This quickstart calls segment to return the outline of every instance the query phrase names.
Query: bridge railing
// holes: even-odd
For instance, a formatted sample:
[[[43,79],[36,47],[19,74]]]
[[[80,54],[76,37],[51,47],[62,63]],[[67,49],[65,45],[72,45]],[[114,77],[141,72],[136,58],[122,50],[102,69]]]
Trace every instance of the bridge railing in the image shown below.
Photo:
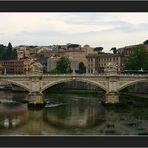
[[[86,73],[88,74],[38,74],[40,75],[36,74],[13,74],[15,75],[10,74],[0,75],[0,77],[29,77],[38,76],[47,77],[52,76],[50,77],[54,76],[52,77],[57,76],[55,77],[62,76],[68,77],[73,76],[82,76],[80,77],[85,76],[93,76],[91,77],[100,76],[130,76],[137,77],[137,76],[141,77],[142,76],[143,77],[144,76],[148,77],[148,74],[107,74],[105,73],[101,74],[103,73],[99,74],[90,74]]]
[[[118,74],[118,76],[134,76],[132,77],[137,76],[135,77],[140,76],[148,76],[148,74]]]
[[[51,74],[45,74],[42,76],[100,76],[98,75],[103,76],[107,75],[105,74],[53,74],[55,75]]]

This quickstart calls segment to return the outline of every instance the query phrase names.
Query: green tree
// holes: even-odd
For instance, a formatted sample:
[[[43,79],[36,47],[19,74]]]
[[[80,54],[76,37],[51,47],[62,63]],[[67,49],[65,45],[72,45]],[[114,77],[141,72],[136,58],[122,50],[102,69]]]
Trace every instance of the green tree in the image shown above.
[[[5,55],[7,47],[1,44],[0,45],[0,60],[5,60]]]
[[[145,51],[144,46],[145,45],[138,45],[135,49],[134,53],[129,56],[128,61],[125,65],[125,69],[130,70],[138,70],[142,69],[144,70],[148,70],[148,52]]]
[[[10,42],[9,41],[8,45],[5,55],[5,59],[8,60],[12,59],[12,55],[13,57],[12,53],[13,55],[13,49],[12,51],[13,48]]]
[[[148,44],[148,40],[147,40],[142,43],[144,44]]]
[[[58,73],[57,69],[54,69],[48,72],[46,73],[51,74],[57,74]]]
[[[117,52],[117,48],[116,47],[112,47],[110,50],[111,52],[112,50],[115,55]]]
[[[12,55],[12,59],[17,59],[17,51],[18,50],[14,49]]]
[[[65,73],[71,73],[72,71],[70,65],[71,64],[70,60],[66,57],[61,57],[59,61],[57,61],[56,68],[57,72],[60,73],[65,74],[63,73],[67,74]]]
[[[70,42],[67,46],[67,48],[76,48],[80,46],[79,44],[70,44]]]
[[[95,47],[94,50],[95,51],[99,52],[97,53],[102,52],[103,48],[104,47]]]
[[[4,60],[17,59],[17,53],[16,48],[14,51],[12,46],[10,42],[7,47],[1,44],[0,45],[0,60]]]
[[[86,68],[83,62],[80,62],[79,65],[79,70],[75,72],[81,74],[86,73]]]

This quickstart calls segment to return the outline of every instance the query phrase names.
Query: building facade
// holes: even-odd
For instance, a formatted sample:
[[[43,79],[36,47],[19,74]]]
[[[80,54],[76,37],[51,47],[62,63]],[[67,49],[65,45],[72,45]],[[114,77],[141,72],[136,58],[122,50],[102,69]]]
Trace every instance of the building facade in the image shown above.
[[[25,60],[10,60],[2,61],[3,71],[4,74],[25,74],[29,72],[30,70],[31,65],[35,62],[31,59],[27,59]]]
[[[74,47],[72,48],[73,47],[68,48],[67,46],[62,46],[64,45],[60,46],[60,48],[52,51],[50,54],[51,54],[51,57],[61,57],[65,56],[71,59],[75,59],[75,61],[83,62],[86,67],[87,65],[87,61],[86,56],[91,53],[95,54],[96,53],[92,47],[86,46],[83,47],[79,46],[75,48]]]
[[[109,65],[113,65],[111,66],[116,67],[116,71],[119,72],[122,70],[123,62],[123,56],[119,54],[113,54],[107,53],[105,54],[99,54],[97,58],[98,64],[98,69],[104,69]]]
[[[7,61],[3,61],[2,64],[4,68],[4,73],[7,74],[24,74],[24,61],[16,60],[5,60]]]
[[[21,46],[16,48],[17,50],[17,59],[19,60],[25,58],[29,58],[30,57],[30,53],[25,46],[23,46],[25,47]]]
[[[98,65],[98,59],[97,61],[98,57],[97,59],[98,55],[99,54],[88,54],[86,57],[87,61],[87,65],[86,68],[87,66],[86,70],[87,68],[87,73],[98,73],[98,69],[97,71]]]
[[[50,57],[52,58],[48,58],[47,63],[47,72],[49,72],[55,69],[56,67],[57,61],[60,60],[60,57]],[[70,65],[72,70],[73,70],[74,73],[76,70],[79,70],[79,64],[80,62],[72,58],[69,58],[69,59],[71,63],[71,65]]]
[[[99,54],[89,54],[85,57],[87,57],[87,73],[103,73],[105,68],[109,65],[111,65],[115,67],[116,67],[116,71],[119,72],[122,70],[123,58],[122,58],[123,56],[119,54],[103,53]]]
[[[55,57],[50,57],[49,59],[48,57],[47,64],[47,72],[49,72],[55,69],[56,67],[56,65],[57,61],[61,58]]]
[[[146,44],[140,44],[138,45],[136,45],[126,46],[118,49],[118,54],[122,55],[122,65],[126,65],[124,64],[128,62],[128,57],[133,54],[138,46],[141,45],[145,46],[144,47],[145,52],[148,52],[148,45]]]
[[[23,60],[24,62],[24,73],[28,73],[30,71],[31,67],[31,66],[34,62],[34,60],[32,59],[27,59]]]
[[[4,68],[1,62],[0,65],[0,74],[3,74],[4,70]]]
[[[125,56],[128,56],[134,53],[134,52],[137,47],[137,46],[141,45],[144,45],[144,48],[147,53],[148,51],[148,46],[146,43],[145,45],[143,44],[138,44],[140,45],[136,45],[126,46],[118,49],[118,53]]]

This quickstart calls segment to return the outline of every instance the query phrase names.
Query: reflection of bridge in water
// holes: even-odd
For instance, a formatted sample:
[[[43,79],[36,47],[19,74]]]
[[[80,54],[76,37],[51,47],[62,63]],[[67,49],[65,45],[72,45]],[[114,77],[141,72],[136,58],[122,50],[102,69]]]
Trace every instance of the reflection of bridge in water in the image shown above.
[[[103,74],[98,75],[88,74],[84,74],[79,75],[75,74],[55,75],[46,75],[42,74],[44,75],[0,75],[0,81],[5,81],[13,84],[23,88],[29,92],[29,96],[28,98],[30,103],[36,104],[37,103],[44,103],[44,101],[42,97],[42,92],[48,88],[57,84],[58,84],[71,81],[75,81],[86,82],[99,87],[106,92],[104,101],[107,103],[118,103],[119,101],[119,91],[131,85],[135,84],[139,82],[144,82],[148,81],[148,75],[144,75],[122,74],[107,74],[103,75]]]
[[[65,131],[68,129],[72,129],[76,128],[83,129],[88,129],[94,126],[95,125],[101,126],[104,122],[105,112],[101,105],[96,103],[97,100],[88,99],[83,100],[84,98],[78,101],[72,100],[65,100],[65,105],[63,105],[56,107],[46,107],[40,110],[28,110],[28,108],[26,104],[21,104],[13,106],[1,105],[0,108],[0,118],[1,116],[0,125],[0,134],[5,133],[15,134],[20,135],[24,134],[26,135],[30,134],[32,135],[53,134],[57,134],[60,132],[69,132],[71,131]],[[62,127],[61,131],[58,128]]]

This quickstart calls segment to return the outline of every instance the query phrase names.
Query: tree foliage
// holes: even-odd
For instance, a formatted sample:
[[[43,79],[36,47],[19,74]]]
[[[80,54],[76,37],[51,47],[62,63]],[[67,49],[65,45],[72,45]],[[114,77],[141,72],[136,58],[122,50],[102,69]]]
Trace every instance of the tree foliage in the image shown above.
[[[59,61],[57,61],[56,68],[57,72],[63,74],[72,73],[72,71],[70,65],[71,64],[70,60],[66,57],[61,57]]]
[[[0,60],[6,60],[17,59],[17,52],[15,48],[13,51],[13,48],[10,42],[9,42],[7,47],[1,44],[0,47]]]
[[[11,43],[9,41],[8,45],[8,49],[11,53],[13,48]]]
[[[12,59],[17,59],[17,50],[15,48],[12,53]]]
[[[103,48],[104,47],[96,47],[95,46],[94,51],[101,52],[102,52]]]
[[[7,47],[1,44],[0,45],[0,60],[4,60],[5,59],[5,55],[6,53]]]
[[[83,62],[80,62],[79,65],[79,70],[75,72],[81,74],[86,73],[86,68]]]
[[[144,44],[148,44],[148,40],[147,40],[142,43]]]
[[[8,60],[12,59],[13,55],[13,49],[11,43],[9,41],[8,46],[6,52],[5,58]]]
[[[117,52],[117,48],[116,47],[112,47],[110,50],[111,52],[112,50],[115,55]]]
[[[67,48],[76,48],[80,46],[79,44],[68,44]]]
[[[134,53],[129,56],[128,61],[125,65],[125,69],[130,70],[138,70],[142,69],[144,70],[148,70],[148,52],[145,51],[144,46],[145,45],[138,45],[136,48]]]
[[[56,68],[48,72],[48,74],[57,74],[58,72]]]

